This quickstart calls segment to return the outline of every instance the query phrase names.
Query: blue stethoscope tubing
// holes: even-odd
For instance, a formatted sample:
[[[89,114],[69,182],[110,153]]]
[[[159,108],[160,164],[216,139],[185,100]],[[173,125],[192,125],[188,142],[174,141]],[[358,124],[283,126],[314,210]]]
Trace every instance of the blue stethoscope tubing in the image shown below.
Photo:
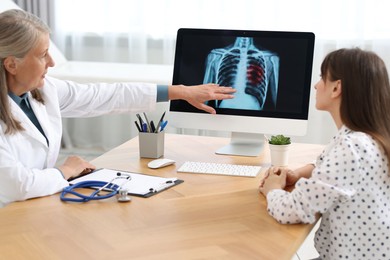
[[[121,187],[113,183],[101,181],[83,181],[78,183],[77,183],[64,188],[62,192],[61,193],[60,198],[62,201],[71,202],[86,202],[92,200],[97,200],[106,199],[114,196],[119,193],[120,188]],[[89,195],[84,195],[80,193],[75,191],[75,189],[80,188],[98,188],[101,187]],[[112,192],[110,192],[104,195],[100,195],[99,192],[101,191],[103,187],[112,190]],[[68,194],[72,194],[78,198],[73,198],[65,196]]]

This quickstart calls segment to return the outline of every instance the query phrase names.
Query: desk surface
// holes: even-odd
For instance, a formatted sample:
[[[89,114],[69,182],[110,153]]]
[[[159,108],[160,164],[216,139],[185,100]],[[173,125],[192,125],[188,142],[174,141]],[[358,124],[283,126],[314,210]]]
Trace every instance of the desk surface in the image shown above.
[[[167,177],[177,177],[184,180],[184,183],[149,198],[134,197],[131,203],[117,203],[115,198],[82,204],[62,203],[58,194],[52,196],[13,203],[0,210],[0,258],[11,259],[195,259],[291,259],[312,228],[312,225],[281,225],[268,215],[266,208],[266,199],[257,191],[260,175],[256,178],[202,175],[196,174],[177,173],[176,169],[185,161],[192,160],[254,165],[263,165],[265,170],[269,165],[268,147],[260,157],[221,156],[213,153],[216,149],[228,143],[228,139],[222,138],[177,135],[167,134],[165,141],[165,157],[177,160],[176,164],[158,170],[148,169],[146,165],[152,159],[139,159],[138,138],[133,139],[99,157],[92,161],[97,167],[111,168]],[[291,149],[290,160],[292,168],[312,161],[322,149],[323,145],[293,144]]]

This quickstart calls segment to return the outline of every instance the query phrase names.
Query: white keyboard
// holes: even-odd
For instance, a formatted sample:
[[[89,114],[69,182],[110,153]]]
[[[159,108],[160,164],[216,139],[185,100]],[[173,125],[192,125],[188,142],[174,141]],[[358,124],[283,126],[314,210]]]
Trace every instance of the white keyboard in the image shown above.
[[[256,177],[259,173],[261,169],[261,166],[238,165],[232,164],[216,163],[198,162],[186,161],[176,172],[195,173],[202,174],[225,175],[233,176],[252,177]]]

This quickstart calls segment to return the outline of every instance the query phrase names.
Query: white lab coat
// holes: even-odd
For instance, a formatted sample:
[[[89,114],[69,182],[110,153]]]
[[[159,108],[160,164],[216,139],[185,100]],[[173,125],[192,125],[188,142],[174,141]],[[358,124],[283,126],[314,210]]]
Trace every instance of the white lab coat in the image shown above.
[[[44,86],[42,89],[45,105],[38,102],[30,96],[29,98],[32,108],[44,131],[49,142],[49,147],[44,137],[25,114],[13,100],[9,98],[12,113],[21,123],[25,130],[11,135],[4,133],[6,129],[4,122],[0,120],[0,207],[14,201],[25,200],[31,198],[49,195],[59,192],[65,187],[69,185],[60,172],[54,168],[60,150],[62,131],[62,122],[61,117],[90,117],[113,113],[136,112],[154,110],[156,103],[156,85],[140,83],[92,84],[83,84],[46,77]]]

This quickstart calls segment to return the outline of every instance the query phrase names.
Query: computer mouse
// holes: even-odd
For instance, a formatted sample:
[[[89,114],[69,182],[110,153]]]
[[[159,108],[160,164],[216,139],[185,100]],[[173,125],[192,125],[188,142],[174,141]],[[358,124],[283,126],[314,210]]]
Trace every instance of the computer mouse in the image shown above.
[[[149,162],[148,165],[149,168],[156,169],[164,167],[175,163],[175,161],[171,159],[163,158],[161,159],[157,159]]]

